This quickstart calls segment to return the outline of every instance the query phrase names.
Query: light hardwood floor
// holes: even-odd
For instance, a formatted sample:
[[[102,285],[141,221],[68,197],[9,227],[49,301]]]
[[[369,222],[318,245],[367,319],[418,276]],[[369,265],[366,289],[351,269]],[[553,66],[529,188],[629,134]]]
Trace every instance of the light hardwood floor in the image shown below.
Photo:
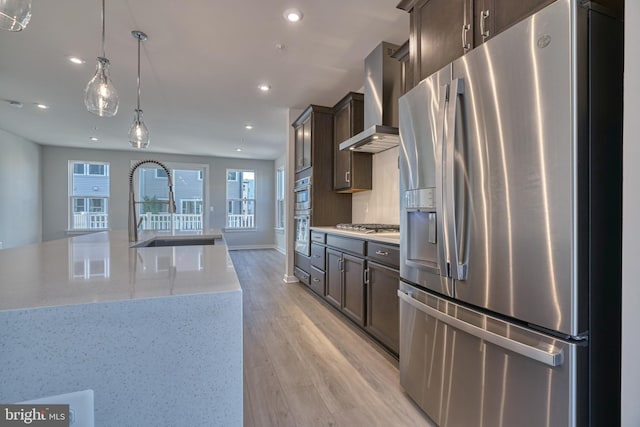
[[[230,252],[243,291],[244,321],[244,426],[349,426],[434,426],[402,390],[399,383],[397,362],[345,319],[336,313],[300,283],[283,283],[284,256],[274,250],[247,250]]]

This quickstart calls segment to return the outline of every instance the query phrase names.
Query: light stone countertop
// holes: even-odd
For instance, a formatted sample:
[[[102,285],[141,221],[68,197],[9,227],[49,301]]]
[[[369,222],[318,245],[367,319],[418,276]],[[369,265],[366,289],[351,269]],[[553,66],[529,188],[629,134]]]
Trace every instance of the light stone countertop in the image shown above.
[[[0,251],[0,379],[0,402],[18,402],[86,390],[94,390],[93,414],[96,426],[152,425],[241,427],[243,418],[243,342],[242,291],[220,231],[197,233],[203,237],[221,237],[213,245],[131,248],[126,229],[85,235]],[[138,244],[154,237],[168,239],[171,233],[148,233],[141,233]],[[181,237],[194,233],[174,233]]]
[[[347,237],[356,238],[364,240],[389,244],[396,245],[400,245],[400,233],[398,232],[363,233],[365,232],[344,230],[329,226],[313,226],[309,228],[314,231],[324,232],[330,234],[341,235]]]
[[[0,311],[42,307],[49,307],[194,294],[231,291],[240,291],[240,285],[221,233],[216,229],[205,233],[191,232],[174,233],[178,236],[194,235],[219,238],[214,245],[133,248],[125,229],[90,234],[8,249],[0,250]],[[168,237],[171,233],[155,232],[142,232],[138,243],[157,237]]]

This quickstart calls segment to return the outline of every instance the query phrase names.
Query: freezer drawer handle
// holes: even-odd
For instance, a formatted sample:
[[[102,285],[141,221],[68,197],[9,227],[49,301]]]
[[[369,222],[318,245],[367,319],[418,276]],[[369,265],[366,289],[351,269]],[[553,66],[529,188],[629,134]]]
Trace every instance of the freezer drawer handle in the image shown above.
[[[561,349],[557,351],[549,352],[522,343],[473,325],[451,316],[418,301],[408,294],[398,289],[397,293],[400,299],[422,312],[431,316],[455,328],[474,336],[503,348],[519,354],[530,359],[532,359],[552,367],[560,366],[563,362],[563,353]]]

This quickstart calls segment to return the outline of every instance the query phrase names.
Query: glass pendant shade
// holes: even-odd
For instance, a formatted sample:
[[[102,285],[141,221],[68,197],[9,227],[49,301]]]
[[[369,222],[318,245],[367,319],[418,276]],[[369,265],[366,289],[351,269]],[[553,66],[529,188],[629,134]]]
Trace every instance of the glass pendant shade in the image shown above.
[[[0,0],[0,29],[2,29],[15,32],[24,30],[29,22],[31,17],[31,0]]]
[[[87,110],[101,117],[112,117],[117,113],[119,104],[118,95],[109,75],[109,60],[103,57],[98,57],[97,60],[96,72],[85,88],[84,99]]]
[[[139,149],[146,149],[149,145],[149,132],[147,127],[142,120],[142,110],[136,109],[135,114],[134,120],[129,131],[129,141],[132,147]]]

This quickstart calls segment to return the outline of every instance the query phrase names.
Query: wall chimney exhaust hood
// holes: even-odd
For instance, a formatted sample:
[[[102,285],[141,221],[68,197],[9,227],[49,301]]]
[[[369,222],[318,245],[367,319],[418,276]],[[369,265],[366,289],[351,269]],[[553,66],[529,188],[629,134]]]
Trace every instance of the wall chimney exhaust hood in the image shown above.
[[[364,131],[339,144],[340,150],[350,150],[360,152],[377,153],[395,147],[399,145],[398,117],[398,99],[401,94],[401,63],[392,57],[393,53],[400,47],[383,41],[365,58],[364,105]]]

